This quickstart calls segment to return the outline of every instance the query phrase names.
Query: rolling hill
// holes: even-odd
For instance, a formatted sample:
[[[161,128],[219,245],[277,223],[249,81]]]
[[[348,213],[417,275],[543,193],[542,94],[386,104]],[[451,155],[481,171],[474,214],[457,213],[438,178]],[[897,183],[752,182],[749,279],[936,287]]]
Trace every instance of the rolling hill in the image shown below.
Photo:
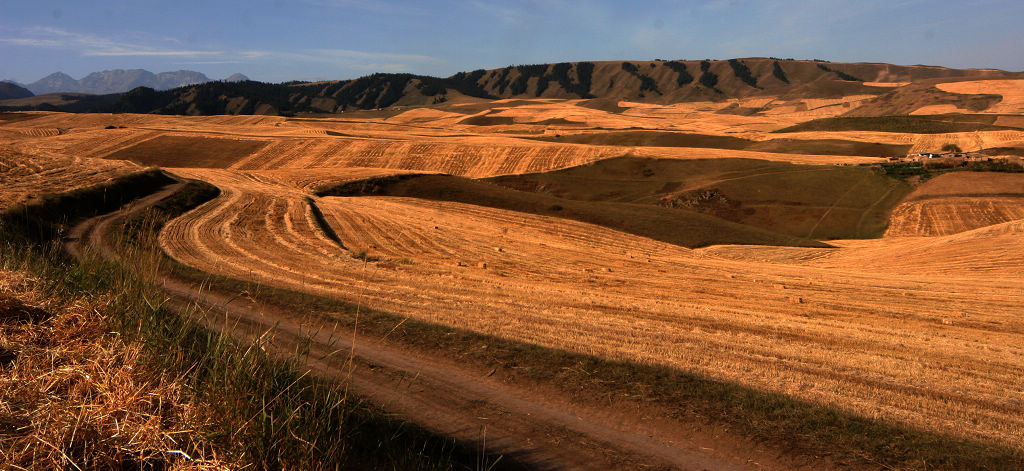
[[[33,93],[27,89],[11,82],[0,81],[0,100],[14,99],[25,98],[33,96]]]

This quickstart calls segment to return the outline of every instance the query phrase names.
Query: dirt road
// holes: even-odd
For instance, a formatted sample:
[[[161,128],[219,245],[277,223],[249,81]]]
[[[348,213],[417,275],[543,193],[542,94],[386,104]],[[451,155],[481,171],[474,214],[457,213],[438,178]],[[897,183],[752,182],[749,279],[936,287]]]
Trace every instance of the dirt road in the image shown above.
[[[232,293],[202,288],[164,273],[160,278],[174,308],[182,312],[191,312],[212,328],[223,329],[241,341],[249,341],[270,331],[270,350],[285,358],[304,347],[309,347],[307,364],[313,373],[328,378],[347,381],[354,393],[388,411],[435,432],[504,456],[504,463],[534,469],[672,469],[701,470],[790,469],[813,466],[820,470],[822,463],[797,462],[767,448],[707,424],[683,422],[659,416],[658,411],[631,403],[630,410],[610,404],[606,408],[572,402],[565,394],[543,385],[506,384],[501,377],[435,354],[414,352],[348,331],[337,330],[330,320],[261,304]],[[118,257],[110,229],[118,219],[153,204],[176,191],[182,185],[176,183],[115,212],[89,219],[73,228],[66,244],[68,251],[79,258],[89,246],[105,257]]]

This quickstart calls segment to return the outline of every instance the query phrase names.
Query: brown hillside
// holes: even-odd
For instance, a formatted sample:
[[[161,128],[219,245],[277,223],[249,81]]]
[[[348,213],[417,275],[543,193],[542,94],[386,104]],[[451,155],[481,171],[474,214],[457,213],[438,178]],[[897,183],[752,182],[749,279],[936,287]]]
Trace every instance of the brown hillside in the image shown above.
[[[866,85],[862,82],[907,82],[931,79],[1002,78],[1019,75],[997,70],[965,70],[928,66],[904,66],[876,63],[841,63],[763,58],[744,58],[731,60],[633,61],[579,62],[558,64],[522,65],[471,73],[467,77],[479,77],[475,82],[491,95],[501,98],[525,97],[560,98],[603,98],[613,98],[659,102],[714,100],[752,96],[782,95],[802,98],[831,97],[861,94],[879,94],[889,91],[883,87]]]
[[[885,64],[744,58],[724,60],[673,60],[574,62],[528,65],[512,65],[497,69],[463,72],[444,78],[405,74],[375,74],[352,80],[274,84],[254,82],[213,82],[161,92],[140,88],[120,96],[76,98],[74,103],[48,104],[46,110],[80,112],[119,112],[197,115],[246,114],[293,115],[299,113],[333,113],[480,102],[497,99],[591,99],[599,109],[614,111],[620,101],[660,104],[688,102],[723,102],[740,99],[764,99],[762,104],[724,109],[723,113],[742,115],[765,114],[780,106],[796,106],[792,111],[812,111],[801,100],[866,98],[882,97],[857,112],[863,114],[891,113],[931,106],[958,107],[979,111],[997,102],[999,95],[983,96],[930,88],[934,85],[954,81],[1013,81],[1023,74],[987,69],[951,69],[927,66],[900,66]],[[36,109],[43,105],[13,102],[0,104],[0,110],[21,111]]]

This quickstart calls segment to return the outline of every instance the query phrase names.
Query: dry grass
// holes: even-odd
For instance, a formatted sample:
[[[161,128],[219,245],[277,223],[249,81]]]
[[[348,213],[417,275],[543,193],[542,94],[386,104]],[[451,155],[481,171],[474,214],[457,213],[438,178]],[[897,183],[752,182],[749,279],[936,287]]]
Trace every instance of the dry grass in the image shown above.
[[[40,282],[21,273],[0,269],[0,352],[4,362],[0,366],[0,459],[7,469],[124,469],[168,466],[172,469],[227,469],[226,464],[199,456],[193,450],[204,448],[202,443],[196,443],[197,430],[208,426],[209,414],[197,407],[179,380],[154,370],[141,360],[143,346],[138,343],[127,343],[112,333],[104,315],[110,299],[101,297],[62,304],[42,294],[36,286]]]
[[[185,117],[44,114],[31,120],[0,124],[10,155],[52,161],[33,170],[0,169],[0,175],[33,175],[24,180],[74,182],[76,174],[100,168],[92,160],[164,135],[267,140],[270,144],[222,169],[177,169],[179,174],[212,182],[222,190],[222,196],[169,223],[159,236],[162,247],[178,261],[211,273],[356,302],[420,320],[602,358],[668,367],[836,408],[861,416],[1024,449],[1024,352],[1020,345],[1024,299],[1024,219],[1005,193],[1020,193],[1019,179],[964,173],[939,176],[920,188],[912,207],[897,211],[890,236],[875,240],[835,241],[836,249],[721,246],[692,250],[583,223],[457,203],[381,197],[321,198],[315,202],[348,251],[323,234],[306,198],[321,186],[353,179],[415,170],[476,177],[548,171],[623,155],[682,159],[738,157],[805,163],[868,163],[878,159],[714,148],[601,146],[541,142],[515,137],[615,130],[647,130],[769,140],[769,132],[816,118],[837,116],[857,106],[865,96],[824,100],[764,99],[665,105],[621,103],[610,112],[581,106],[579,101],[535,100],[428,111],[299,120],[270,117]],[[966,149],[1024,146],[1024,132],[1011,130],[930,134],[824,130],[790,134],[785,137],[805,141],[830,139],[904,146],[931,152],[950,142]],[[512,124],[484,126],[457,123],[473,114],[510,118]],[[733,106],[764,109],[757,115],[718,113]],[[6,191],[0,197],[22,202],[33,190]],[[559,118],[582,124],[570,127],[533,124]],[[368,263],[351,257],[364,251]]]
[[[773,249],[740,246],[728,254],[689,250],[582,223],[460,204],[385,197],[321,198],[317,204],[347,247],[381,261],[369,271],[319,231],[299,188],[220,172],[194,170],[187,175],[207,179],[223,189],[222,197],[170,224],[161,235],[161,244],[173,258],[208,272],[355,301],[417,319],[601,357],[668,366],[836,407],[869,417],[902,422],[926,429],[1024,447],[1024,410],[1008,391],[1023,391],[1024,352],[1019,348],[1022,257],[1017,250],[1024,236],[1018,223],[997,233],[966,233],[968,237],[899,242],[886,239],[845,243],[846,249]],[[415,264],[388,263],[409,258]]]

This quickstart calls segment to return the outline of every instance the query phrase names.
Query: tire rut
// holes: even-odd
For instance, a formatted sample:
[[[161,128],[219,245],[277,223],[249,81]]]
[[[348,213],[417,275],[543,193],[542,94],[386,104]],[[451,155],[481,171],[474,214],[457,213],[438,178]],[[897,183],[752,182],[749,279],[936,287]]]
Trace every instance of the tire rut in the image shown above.
[[[438,434],[483,447],[531,469],[564,470],[649,469],[716,470],[786,469],[794,464],[751,442],[751,450],[744,447],[743,439],[714,451],[700,445],[732,437],[688,437],[693,428],[682,426],[674,430],[656,430],[624,411],[613,411],[577,404],[563,395],[533,391],[510,384],[444,357],[408,351],[349,331],[338,331],[331,320],[264,304],[180,280],[166,273],[160,275],[161,285],[170,298],[168,305],[181,314],[192,315],[209,327],[222,331],[245,343],[270,334],[270,350],[281,358],[295,358],[298,351],[309,349],[302,362],[316,376],[345,382],[356,395],[388,411]],[[106,258],[118,258],[109,233],[112,224],[131,213],[146,208],[178,190],[183,184],[172,184],[113,213],[98,216],[74,226],[65,245],[70,254],[81,258],[88,244]]]

